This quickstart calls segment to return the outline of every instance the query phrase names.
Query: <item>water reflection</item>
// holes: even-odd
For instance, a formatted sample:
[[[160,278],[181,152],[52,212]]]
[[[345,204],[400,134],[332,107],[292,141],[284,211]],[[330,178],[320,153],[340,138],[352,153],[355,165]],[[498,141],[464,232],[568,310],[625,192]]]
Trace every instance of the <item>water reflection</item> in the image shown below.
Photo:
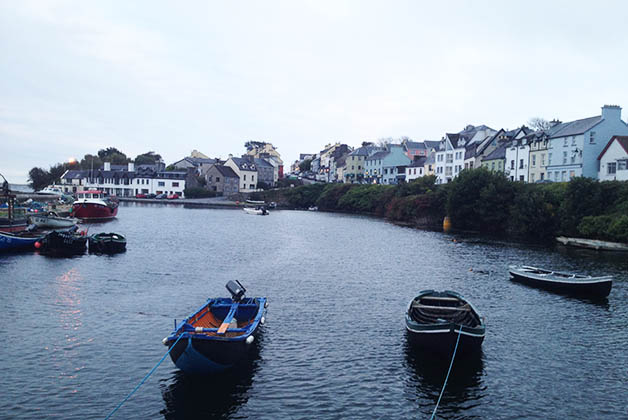
[[[438,411],[438,418],[473,418],[477,417],[470,412],[474,407],[478,406],[485,395],[486,388],[483,382],[484,370],[483,355],[481,351],[456,358],[453,365]],[[422,413],[429,416],[434,408],[444,383],[450,363],[450,359],[414,347],[406,339],[405,352],[405,359],[408,371],[408,379],[406,383],[412,398],[417,400]]]
[[[190,375],[178,370],[161,385],[165,407],[161,412],[165,419],[191,419],[195,418],[212,419],[221,419],[230,418],[241,406],[247,402],[255,373],[259,370],[260,351],[261,343],[257,343],[247,359],[232,369],[222,373],[209,375]]]

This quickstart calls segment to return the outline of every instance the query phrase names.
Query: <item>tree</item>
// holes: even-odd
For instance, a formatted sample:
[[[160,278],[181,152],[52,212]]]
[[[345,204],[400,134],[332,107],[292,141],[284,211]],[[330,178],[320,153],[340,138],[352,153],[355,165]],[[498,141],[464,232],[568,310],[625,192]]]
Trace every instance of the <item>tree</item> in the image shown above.
[[[305,172],[310,170],[311,168],[311,159],[307,159],[302,162],[299,165],[300,172]]]
[[[86,170],[97,169],[101,167],[102,167],[103,162],[99,156],[97,155],[86,154],[81,160],[79,165],[81,169]]]
[[[162,157],[158,154],[153,151],[149,151],[149,152],[142,154],[138,155],[135,159],[135,165],[151,165],[161,161]]]
[[[52,183],[56,183],[60,181],[61,176],[64,174],[67,169],[66,164],[57,163],[57,164],[50,167],[49,174]]]
[[[544,131],[550,129],[552,126],[551,122],[539,117],[532,117],[528,122],[528,124],[532,129],[537,130],[542,130]]]
[[[265,142],[253,141],[248,141],[243,145],[246,147],[247,151],[250,151],[254,149],[260,149],[264,147],[266,143]]]
[[[98,157],[103,161],[107,161],[115,165],[122,165],[126,164],[131,161],[124,153],[113,147],[107,147],[109,148],[98,150]]]
[[[43,169],[38,167],[33,167],[29,172],[29,184],[35,191],[39,190],[51,184],[51,176],[49,172]]]

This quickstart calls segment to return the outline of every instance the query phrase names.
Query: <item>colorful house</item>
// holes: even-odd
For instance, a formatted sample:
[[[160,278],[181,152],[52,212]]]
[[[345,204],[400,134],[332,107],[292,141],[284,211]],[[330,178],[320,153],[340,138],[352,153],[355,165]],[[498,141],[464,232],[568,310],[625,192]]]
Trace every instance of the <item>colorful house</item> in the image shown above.
[[[613,136],[602,151],[598,157],[599,167],[598,179],[602,181],[613,180],[624,181],[628,181],[628,136]]]

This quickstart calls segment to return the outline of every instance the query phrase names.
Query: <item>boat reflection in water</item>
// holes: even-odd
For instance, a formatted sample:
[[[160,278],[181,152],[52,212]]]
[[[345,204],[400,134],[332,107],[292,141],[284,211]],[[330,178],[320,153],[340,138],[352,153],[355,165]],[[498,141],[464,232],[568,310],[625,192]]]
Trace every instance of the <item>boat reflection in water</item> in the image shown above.
[[[236,366],[224,372],[205,375],[191,375],[177,369],[171,377],[163,381],[162,388],[162,394],[165,406],[161,413],[165,419],[187,419],[191,418],[218,419],[231,418],[248,400],[254,376],[259,369],[260,361],[260,350],[262,346],[263,337],[251,345],[254,345],[249,358]]]
[[[473,412],[473,408],[480,405],[486,388],[483,382],[484,369],[483,354],[481,350],[455,359],[452,368],[444,393],[437,412],[437,418],[457,418],[476,415],[481,419],[481,411]],[[406,386],[411,399],[416,401],[423,417],[429,418],[436,404],[444,383],[451,360],[429,351],[418,349],[406,340],[405,352],[408,375]]]

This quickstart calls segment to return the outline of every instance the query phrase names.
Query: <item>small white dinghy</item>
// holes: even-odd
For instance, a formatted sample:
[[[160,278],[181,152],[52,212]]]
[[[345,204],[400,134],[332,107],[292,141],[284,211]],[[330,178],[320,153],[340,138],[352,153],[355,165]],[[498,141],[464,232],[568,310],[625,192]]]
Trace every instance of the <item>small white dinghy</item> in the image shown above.
[[[50,228],[54,229],[61,228],[68,228],[74,226],[80,221],[77,218],[63,217],[58,216],[55,212],[47,212],[49,213],[33,214],[29,216],[30,220],[30,224],[34,224],[39,228]]]
[[[267,209],[263,206],[261,206],[254,208],[248,207],[244,207],[243,209],[246,213],[254,215],[268,215],[269,213]]]

